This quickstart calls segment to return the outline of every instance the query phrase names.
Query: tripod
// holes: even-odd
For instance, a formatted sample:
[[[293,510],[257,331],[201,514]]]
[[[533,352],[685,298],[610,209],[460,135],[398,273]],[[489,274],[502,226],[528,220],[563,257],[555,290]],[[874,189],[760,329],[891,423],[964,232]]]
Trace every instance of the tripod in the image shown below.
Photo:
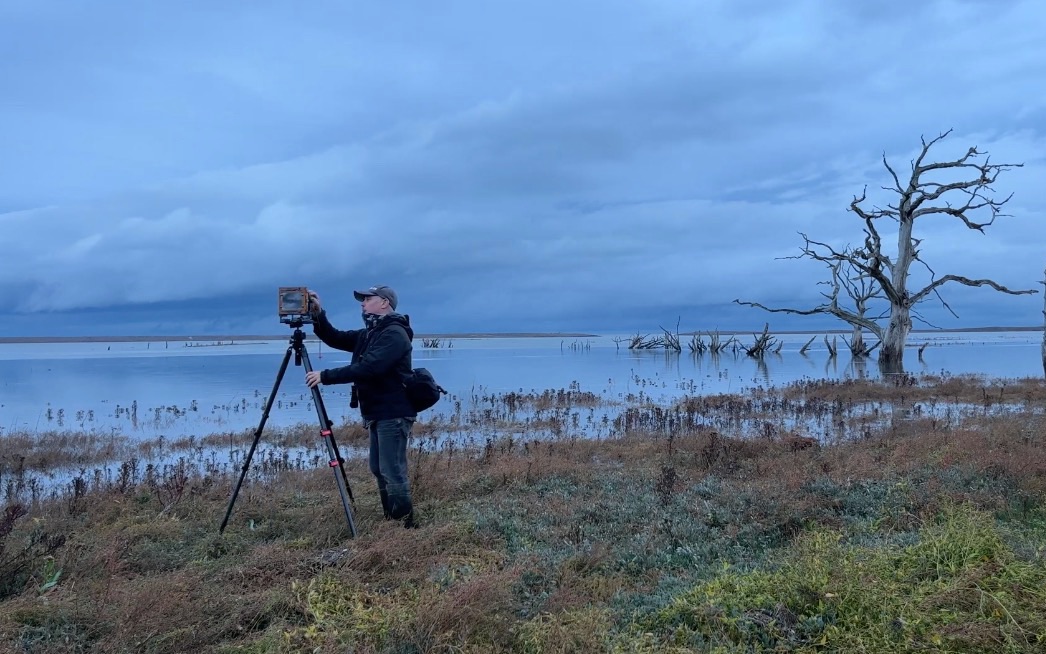
[[[301,366],[303,361],[306,373],[313,370],[304,342],[303,321],[297,320],[287,323],[295,328],[261,418],[228,505],[227,511],[219,529],[219,533],[223,532],[229,520],[237,496],[247,472],[282,379],[287,369],[292,351],[295,356],[295,366]],[[357,533],[350,504],[354,500],[341,457],[332,432],[332,424],[327,415],[318,386],[313,386],[311,390],[320,424],[320,433],[326,447],[331,468],[339,467],[340,473],[333,471],[351,536],[355,537]]]

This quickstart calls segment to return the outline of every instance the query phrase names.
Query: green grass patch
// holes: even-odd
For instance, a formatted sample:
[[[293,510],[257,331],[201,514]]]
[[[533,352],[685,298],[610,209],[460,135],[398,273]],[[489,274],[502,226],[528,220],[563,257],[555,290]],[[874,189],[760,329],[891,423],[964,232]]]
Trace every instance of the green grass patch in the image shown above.
[[[869,652],[1040,652],[1046,650],[1046,571],[1040,563],[1018,560],[1004,542],[992,515],[965,505],[947,507],[919,529],[917,542],[907,546],[870,547],[849,545],[840,531],[821,530],[803,534],[775,568],[739,573],[728,570],[686,593],[654,615],[636,625],[643,633],[655,632],[664,646],[725,647],[724,651]]]

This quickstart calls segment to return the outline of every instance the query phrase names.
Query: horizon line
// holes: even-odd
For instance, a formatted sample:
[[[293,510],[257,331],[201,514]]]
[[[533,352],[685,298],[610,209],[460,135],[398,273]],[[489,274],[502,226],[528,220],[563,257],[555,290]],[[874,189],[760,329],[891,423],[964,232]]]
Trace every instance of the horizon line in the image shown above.
[[[289,338],[289,334],[184,334],[180,335],[114,335],[96,336],[86,335],[64,336],[0,336],[0,344],[27,343],[117,342],[204,341],[232,341],[281,340]],[[601,338],[610,335],[585,332],[462,332],[449,333],[415,334],[417,339],[522,338]],[[961,332],[1046,331],[1046,326],[985,326],[958,328],[913,329],[910,333]],[[769,333],[797,335],[802,334],[845,334],[853,332],[852,328],[834,328],[836,329],[769,330]],[[761,330],[716,329],[712,330],[689,330],[677,333],[686,336],[718,333],[728,335],[760,333]],[[315,339],[314,334],[307,337]]]

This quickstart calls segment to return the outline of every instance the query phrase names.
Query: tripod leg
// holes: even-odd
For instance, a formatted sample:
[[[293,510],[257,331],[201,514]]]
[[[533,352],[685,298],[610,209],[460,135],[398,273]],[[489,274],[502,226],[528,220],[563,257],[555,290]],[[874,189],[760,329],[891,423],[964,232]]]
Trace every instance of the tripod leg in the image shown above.
[[[288,367],[291,354],[293,350],[293,345],[288,347],[279,370],[272,390],[268,398],[250,448],[242,466],[240,475],[236,484],[229,502],[225,516],[219,528],[219,533],[223,533],[231,515],[236,498],[246,475],[258,443],[283,377]]]
[[[333,452],[333,454],[338,463],[346,488],[350,501],[354,503],[354,498],[344,467],[344,460],[341,455],[331,429],[332,423],[328,421],[327,431],[330,432],[328,436],[329,442]]]
[[[314,386],[311,390],[318,417],[321,425],[321,434],[328,452],[330,468],[336,467],[340,469],[340,475],[336,471],[334,475],[352,537],[356,536],[357,532],[349,502],[352,497],[351,489],[337,445],[332,432],[333,423],[328,416],[318,386]],[[312,372],[313,368],[303,341],[299,338],[296,342],[297,353],[303,361],[306,372]]]
[[[354,498],[344,467],[344,460],[340,453],[335,439],[332,432],[333,423],[329,418],[324,405],[318,388],[313,388],[313,398],[322,427],[329,434],[324,434],[329,441],[334,457],[337,461],[345,484],[349,499],[354,503]],[[313,370],[308,353],[303,343],[301,347],[300,356],[304,362],[304,366],[307,372]]]

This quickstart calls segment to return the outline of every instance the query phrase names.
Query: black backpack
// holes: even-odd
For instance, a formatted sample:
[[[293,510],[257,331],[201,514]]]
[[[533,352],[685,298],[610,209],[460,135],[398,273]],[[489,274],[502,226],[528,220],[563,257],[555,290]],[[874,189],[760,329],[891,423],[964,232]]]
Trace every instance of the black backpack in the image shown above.
[[[414,368],[410,376],[403,381],[407,397],[414,410],[420,412],[432,407],[437,403],[442,395],[448,393],[436,381],[430,371],[425,368]]]

